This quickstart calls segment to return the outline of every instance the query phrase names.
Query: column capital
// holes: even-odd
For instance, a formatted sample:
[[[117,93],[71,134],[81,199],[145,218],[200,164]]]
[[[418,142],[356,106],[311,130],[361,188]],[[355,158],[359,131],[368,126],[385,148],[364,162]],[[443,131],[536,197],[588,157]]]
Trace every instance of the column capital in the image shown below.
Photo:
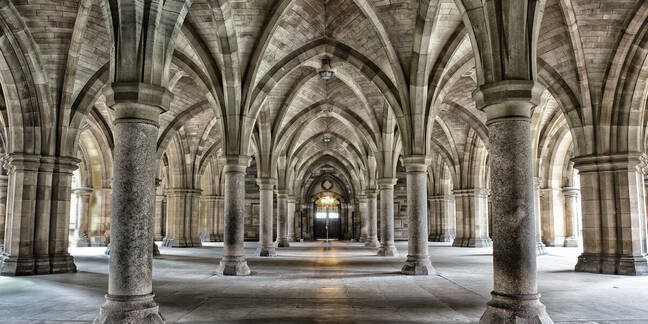
[[[89,187],[78,187],[80,188],[76,188],[72,189],[72,192],[80,196],[87,195],[89,196],[94,190],[93,188]]]
[[[473,98],[476,104],[476,107],[486,113],[488,124],[498,120],[507,119],[530,119],[532,108],[539,104],[544,88],[540,83],[532,80],[504,80],[498,82],[490,83],[479,86],[477,90],[473,93]]]
[[[370,189],[366,189],[365,192],[368,199],[373,199],[377,198],[377,190],[374,188],[368,188]]]
[[[201,200],[210,201],[215,201],[222,197],[223,196],[213,195],[201,195]]]
[[[224,163],[223,172],[226,173],[235,172],[244,173],[248,166],[250,161],[250,157],[246,155],[231,155],[223,157]]]
[[[164,112],[168,111],[173,95],[167,88],[145,83],[131,82],[110,83],[103,91],[108,106],[115,110],[114,122],[136,122],[152,124],[159,128],[159,115]]]
[[[640,172],[643,165],[642,160],[642,153],[638,152],[630,152],[626,153],[607,154],[583,156],[572,158],[575,167],[581,174],[591,172],[626,170],[634,169]]]
[[[478,197],[483,197],[481,198],[488,197],[490,194],[490,190],[487,188],[470,188],[466,189],[454,189],[453,191],[453,195],[459,197],[469,197],[473,196]]]
[[[368,197],[366,195],[360,194],[358,194],[356,199],[358,200],[358,203],[367,203],[368,201]]]
[[[397,179],[395,178],[381,178],[377,180],[378,188],[381,190],[393,190],[394,185],[397,183]]]
[[[576,187],[563,187],[562,190],[563,195],[567,197],[578,197],[580,194],[580,189]]]
[[[428,196],[428,200],[439,201],[454,201],[454,199],[455,199],[453,194],[439,194],[437,195],[430,195]]]
[[[167,188],[166,192],[168,197],[187,196],[199,196],[203,193],[201,189],[181,188]]]
[[[413,155],[409,156],[404,156],[402,159],[403,165],[405,168],[407,173],[423,173],[427,172],[427,168],[429,164],[431,159],[424,155]]]
[[[259,188],[259,190],[273,190],[274,186],[278,185],[277,184],[277,180],[272,178],[257,178],[256,181]]]
[[[292,204],[296,203],[296,196],[294,195],[288,195],[287,198],[288,203],[294,203]]]
[[[288,198],[288,194],[287,190],[283,189],[278,189],[277,192],[277,199],[286,199]]]

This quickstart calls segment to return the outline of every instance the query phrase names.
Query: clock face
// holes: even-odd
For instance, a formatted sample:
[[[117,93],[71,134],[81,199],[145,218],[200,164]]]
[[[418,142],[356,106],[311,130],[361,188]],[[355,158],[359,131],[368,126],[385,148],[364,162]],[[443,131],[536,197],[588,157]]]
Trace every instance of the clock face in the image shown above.
[[[326,181],[322,182],[322,188],[326,190],[330,190],[331,189],[333,185],[329,180],[324,180]]]

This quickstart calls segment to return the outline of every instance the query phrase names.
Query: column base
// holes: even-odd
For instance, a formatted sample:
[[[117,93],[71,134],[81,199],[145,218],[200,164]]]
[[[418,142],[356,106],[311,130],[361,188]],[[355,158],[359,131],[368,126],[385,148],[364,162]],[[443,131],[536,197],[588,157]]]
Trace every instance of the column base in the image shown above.
[[[219,241],[219,237],[215,234],[209,234],[204,236],[204,241],[209,242],[217,242]]]
[[[3,253],[0,257],[0,275],[5,276],[11,276],[32,275],[36,274],[35,267],[34,259],[31,257],[16,257]]]
[[[283,248],[286,247],[290,247],[290,245],[287,239],[285,238],[281,238],[277,240],[277,247]]]
[[[466,243],[465,247],[472,247],[477,248],[492,247],[492,240],[488,237],[484,237],[482,238],[470,238]]]
[[[218,267],[217,273],[221,275],[242,276],[250,275],[250,270],[247,264],[247,262],[244,256],[223,256]]]
[[[294,236],[294,234],[290,234],[290,232],[288,236],[288,241],[291,242],[295,242],[296,240]]]
[[[407,275],[435,275],[436,271],[432,265],[430,260],[428,256],[421,257],[419,256],[414,256],[408,255],[407,260],[405,264],[402,268],[400,273]]]
[[[380,247],[380,244],[376,236],[371,236],[373,237],[368,237],[366,242],[365,243],[365,247],[376,248]]]
[[[547,254],[545,247],[546,247],[544,243],[540,242],[536,242],[536,255],[538,256],[542,256]]]
[[[161,254],[159,249],[157,245],[158,244],[153,243],[153,254],[154,258],[156,256],[160,256]]]
[[[161,235],[155,235],[154,237],[154,241],[160,241],[164,240],[164,237]]]
[[[359,242],[363,243],[367,241],[367,237],[365,236],[361,236],[359,240]]]
[[[579,243],[579,242],[578,238],[574,237],[568,237],[566,238],[565,238],[563,246],[566,247],[578,247]]]
[[[268,247],[259,247],[257,250],[256,255],[262,257],[272,257],[277,256],[276,250],[274,246],[270,246]]]
[[[154,301],[154,294],[149,295],[131,296],[114,296],[106,295],[106,301],[101,307],[99,314],[93,323],[98,324],[127,323],[156,324],[162,324],[166,323],[164,318],[159,312],[159,307]]]
[[[77,247],[89,247],[92,245],[87,237],[82,237],[84,238],[78,238],[75,245]]]
[[[644,256],[610,256],[591,253],[584,253],[579,256],[575,269],[578,272],[586,272],[607,274],[628,275],[632,275],[636,276],[643,275],[648,275],[648,259]]]
[[[66,253],[67,254],[61,255],[57,255],[53,256],[50,260],[51,269],[49,273],[72,273],[77,272],[77,268],[74,262],[74,257]]]
[[[435,235],[431,237],[430,237],[429,241],[432,242],[453,242],[455,238],[454,236],[447,234],[444,234],[440,235]]]
[[[399,254],[393,242],[389,243],[388,241],[388,243],[381,245],[377,253],[378,256],[399,256]]]
[[[37,256],[34,258],[35,270],[35,274],[47,274],[51,273],[51,269],[50,260],[49,256]]]
[[[193,241],[188,239],[168,238],[167,238],[163,244],[164,247],[181,248],[185,248],[202,247],[202,242],[198,241]]]
[[[544,305],[539,300],[539,294],[525,295],[505,295],[492,292],[492,299],[488,303],[487,309],[480,319],[480,324],[552,324],[553,322],[547,313]]]
[[[461,237],[455,237],[452,244],[453,247],[463,247],[466,245],[464,245],[467,240],[467,238]]]

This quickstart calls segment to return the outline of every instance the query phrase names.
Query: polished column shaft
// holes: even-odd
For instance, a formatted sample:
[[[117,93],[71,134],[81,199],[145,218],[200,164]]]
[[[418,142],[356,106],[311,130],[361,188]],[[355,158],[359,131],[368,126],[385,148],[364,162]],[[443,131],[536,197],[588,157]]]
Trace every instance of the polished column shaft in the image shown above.
[[[259,211],[260,215],[259,230],[259,235],[260,245],[257,251],[257,255],[267,257],[277,255],[273,242],[273,188],[276,183],[276,180],[267,178],[257,179],[257,183],[259,187],[260,195],[260,206]]]

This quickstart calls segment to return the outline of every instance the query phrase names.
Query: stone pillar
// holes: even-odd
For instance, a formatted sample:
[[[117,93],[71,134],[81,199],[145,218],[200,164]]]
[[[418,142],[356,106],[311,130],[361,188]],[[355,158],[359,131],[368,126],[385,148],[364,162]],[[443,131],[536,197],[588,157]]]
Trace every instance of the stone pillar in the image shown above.
[[[432,275],[437,273],[432,266],[428,253],[427,202],[427,168],[428,162],[424,156],[409,156],[402,159],[407,173],[407,194],[408,226],[408,253],[407,260],[402,269],[402,274],[413,275]]]
[[[215,204],[216,210],[215,214],[216,240],[219,241],[223,241],[224,239],[224,197],[222,196],[216,196],[216,200]]]
[[[218,226],[218,200],[219,196],[211,195],[201,195],[201,210],[204,214],[205,222],[204,234],[204,239],[209,242],[215,242],[219,241]]]
[[[451,242],[455,239],[456,233],[455,202],[454,196],[450,195],[436,195],[432,196],[428,196],[429,205],[430,205],[429,219],[430,229],[429,240],[435,242]]]
[[[540,199],[541,205],[542,227],[542,235],[543,243],[547,246],[564,246],[565,234],[565,227],[566,227],[564,215],[565,207],[564,197],[560,188],[550,187],[541,189]]]
[[[70,208],[72,177],[72,172],[78,168],[79,159],[68,157],[57,157],[52,171],[50,201],[49,243],[50,269],[51,273],[59,273],[76,272],[77,270],[73,257],[68,253],[69,241]]]
[[[104,185],[102,189],[101,219],[100,229],[99,230],[99,234],[100,236],[98,240],[104,246],[108,245],[110,241],[110,226],[112,203],[112,181],[109,183]]]
[[[283,191],[278,191],[277,198],[277,247],[289,247],[290,245],[288,241],[288,224],[287,205],[287,201],[288,195]]]
[[[380,246],[378,239],[377,218],[377,191],[374,189],[369,189],[366,191],[367,197],[367,216],[368,224],[367,241],[365,242],[365,246],[368,247],[376,248]]]
[[[72,172],[77,166],[79,160],[75,158],[32,155],[19,153],[13,153],[6,159],[9,172],[8,195],[6,214],[4,250],[0,258],[0,274],[9,276],[53,273],[76,272],[74,258],[68,254],[69,234],[69,218]]]
[[[564,241],[564,247],[578,247],[579,243],[578,222],[579,216],[579,201],[580,189],[573,187],[563,187],[562,191],[565,201],[564,207],[565,227],[566,237]]]
[[[167,236],[164,240],[164,246],[171,247],[201,247],[202,245],[200,238],[200,227],[199,206],[202,190],[198,189],[178,188],[170,188],[166,190],[167,196],[167,215],[168,221]]]
[[[259,247],[257,251],[258,256],[268,257],[277,255],[273,242],[273,188],[277,182],[275,179],[267,178],[256,179],[260,193],[260,205],[259,212],[260,216],[259,229]]]
[[[4,245],[5,224],[6,220],[6,210],[8,182],[8,177],[3,170],[5,169],[0,166],[0,252],[2,252]]]
[[[398,179],[388,178],[378,179],[378,184],[380,192],[380,208],[381,224],[380,228],[381,232],[381,244],[379,249],[377,255],[382,256],[398,256],[399,254],[395,246],[394,239],[394,186]]]
[[[109,279],[108,293],[95,323],[164,323],[152,291],[153,228],[155,196],[155,176],[156,148],[159,125],[159,116],[168,106],[172,95],[166,89],[146,84],[113,84],[105,90],[107,104],[114,109],[114,136],[115,140],[114,159],[113,201],[112,206]],[[134,103],[132,98],[139,98],[142,102]],[[147,100],[159,101],[150,104]]]
[[[287,201],[287,233],[288,241],[290,242],[294,242],[295,240],[295,197],[293,196],[288,196]],[[341,215],[340,218],[342,218]]]
[[[77,230],[75,231],[76,239],[76,247],[86,247],[90,246],[89,235],[90,209],[90,202],[93,189],[84,187],[82,188],[77,188],[73,190],[75,195],[77,195]]]
[[[367,242],[368,234],[369,230],[368,209],[368,198],[364,195],[358,195],[358,211],[356,214],[356,221],[360,221],[360,238],[359,242]]]
[[[641,170],[642,166],[640,153],[619,154],[581,157],[573,159],[580,175],[582,208],[583,252],[579,257],[576,267],[576,271],[610,274],[637,275],[648,275],[648,264],[646,256],[646,217],[644,195],[644,180]]]
[[[494,289],[491,293],[492,297],[481,319],[481,323],[553,323],[539,299],[536,280],[536,247],[533,180],[531,128],[530,118],[532,109],[538,101],[543,89],[533,81],[502,81],[481,86],[474,95],[477,106],[486,113],[489,136],[489,145],[491,164],[491,182],[492,200]]]
[[[163,240],[164,236],[163,234],[166,221],[163,216],[164,210],[162,209],[164,200],[165,200],[165,195],[161,187],[161,183],[160,179],[156,179],[155,213],[154,216],[154,240],[159,241]]]
[[[244,248],[244,228],[245,206],[245,172],[249,162],[249,156],[227,156],[223,170],[224,176],[224,254],[218,269],[219,273],[225,275],[249,275],[250,271],[245,257]]]
[[[461,189],[453,191],[456,202],[456,236],[453,242],[453,246],[458,247],[488,247],[492,246],[492,241],[489,236],[488,232],[488,190],[484,188],[475,188],[473,189]]]
[[[533,189],[534,208],[534,212],[536,247],[536,255],[539,256],[546,255],[547,253],[543,242],[542,235],[542,224],[541,201],[541,189],[540,191],[541,183],[541,179],[534,176]]]

